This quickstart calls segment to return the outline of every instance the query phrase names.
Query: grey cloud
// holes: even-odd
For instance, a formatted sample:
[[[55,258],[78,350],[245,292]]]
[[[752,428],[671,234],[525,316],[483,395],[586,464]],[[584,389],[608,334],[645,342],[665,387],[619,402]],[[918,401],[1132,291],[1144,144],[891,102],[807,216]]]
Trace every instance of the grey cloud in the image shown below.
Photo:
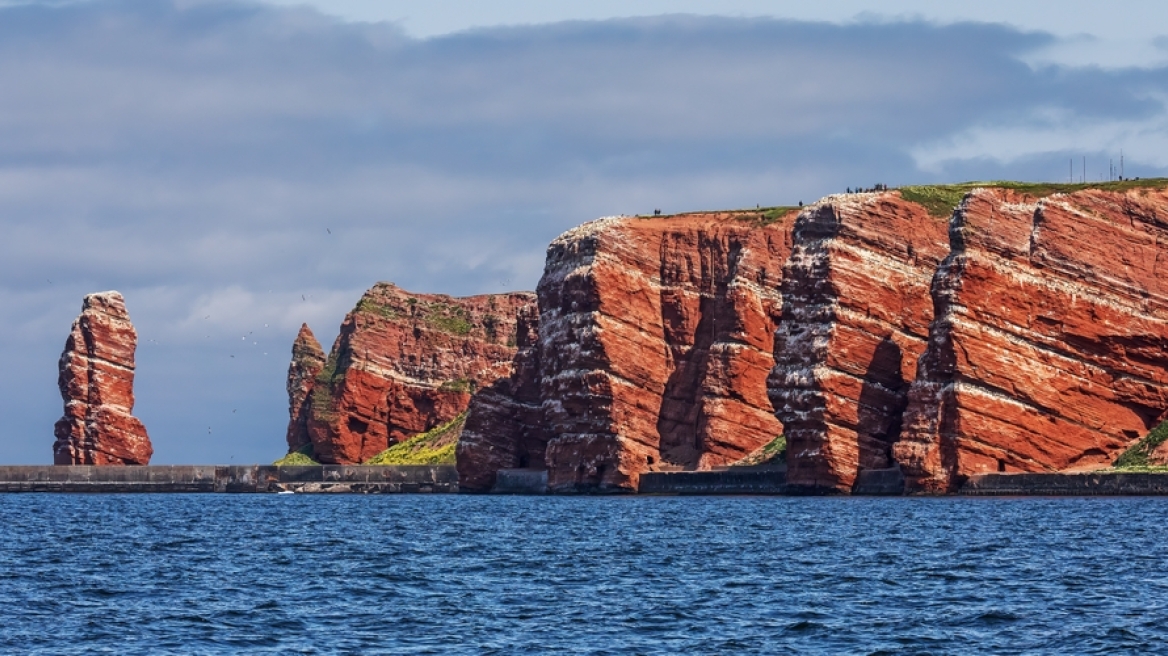
[[[10,310],[0,320],[5,358],[26,376],[0,382],[0,412],[15,418],[10,440],[0,444],[0,462],[47,461],[56,414],[55,361],[82,293],[110,288],[123,290],[141,333],[139,411],[155,435],[158,462],[207,461],[272,459],[281,449],[283,368],[298,321],[308,320],[326,343],[363,289],[383,278],[420,291],[465,294],[535,286],[546,242],[571,225],[605,214],[805,202],[848,186],[975,177],[1056,177],[1079,144],[1053,135],[1009,162],[976,149],[997,126],[1015,128],[1052,109],[1061,121],[1139,125],[1162,120],[1166,70],[1103,70],[1027,66],[1026,54],[1055,43],[1052,36],[994,25],[903,22],[832,24],[680,16],[484,29],[417,41],[389,24],[342,23],[313,12],[234,2],[124,1],[0,7],[0,218],[0,299]],[[266,324],[263,342],[236,353],[240,329]],[[969,132],[963,149],[949,158],[943,144]],[[234,422],[208,435],[202,417]],[[919,170],[917,152],[927,145],[933,166]],[[208,307],[217,315],[204,326],[195,320]],[[1156,172],[1134,152],[1129,165]]]

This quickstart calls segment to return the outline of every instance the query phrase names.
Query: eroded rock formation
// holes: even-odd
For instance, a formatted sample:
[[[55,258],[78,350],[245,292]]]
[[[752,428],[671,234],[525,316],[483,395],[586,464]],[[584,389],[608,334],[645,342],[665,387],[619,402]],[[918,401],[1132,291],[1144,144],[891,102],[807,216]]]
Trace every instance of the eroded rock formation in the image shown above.
[[[306,404],[316,378],[324,367],[327,360],[322,348],[307,324],[302,324],[292,347],[292,358],[289,367],[286,388],[289,400],[289,423],[286,436],[289,453],[296,452],[311,444],[307,427],[309,408]]]
[[[539,284],[539,345],[520,350],[522,361],[511,381],[480,395],[472,409],[458,454],[463,489],[489,489],[498,467],[547,466],[549,487],[555,491],[635,491],[641,472],[659,469],[704,469],[737,461],[782,432],[766,394],[766,378],[773,364],[773,331],[781,306],[778,284],[789,249],[790,216],[761,213],[695,213],[671,217],[602,219],[566,232],[549,246],[544,274]],[[516,433],[516,422],[532,428]]]
[[[903,434],[893,453],[905,471],[910,491],[953,491],[969,474],[999,471],[1051,471],[1104,466],[1154,426],[1168,405],[1168,279],[1162,272],[1168,257],[1168,193],[1158,189],[1138,188],[1125,191],[1086,190],[1037,200],[1006,189],[982,189],[967,196],[952,219],[950,234],[952,251],[937,271],[932,290],[937,313],[905,416]]]
[[[903,200],[898,192],[833,195],[802,211],[794,224],[792,253],[784,271],[782,283],[783,312],[775,338],[775,367],[769,383],[771,398],[787,438],[788,484],[795,490],[810,492],[850,492],[860,470],[890,467],[892,444],[898,439],[909,386],[915,375],[917,359],[924,351],[934,307],[929,291],[933,272],[948,251],[946,219],[930,216],[923,206]]]
[[[59,362],[58,386],[64,402],[64,416],[55,423],[54,463],[60,465],[147,465],[154,452],[144,425],[131,414],[134,404],[133,390],[137,334],[129,318],[122,295],[115,291],[86,295],[81,314],[74,322]]]
[[[467,408],[472,393],[510,375],[516,342],[516,316],[520,309],[535,302],[533,293],[515,293],[456,298],[443,295],[412,294],[389,283],[379,283],[369,290],[346,317],[330,353],[312,383],[303,410],[305,435],[298,426],[290,426],[288,445],[312,442],[315,459],[323,463],[358,464],[396,443],[453,419]]]

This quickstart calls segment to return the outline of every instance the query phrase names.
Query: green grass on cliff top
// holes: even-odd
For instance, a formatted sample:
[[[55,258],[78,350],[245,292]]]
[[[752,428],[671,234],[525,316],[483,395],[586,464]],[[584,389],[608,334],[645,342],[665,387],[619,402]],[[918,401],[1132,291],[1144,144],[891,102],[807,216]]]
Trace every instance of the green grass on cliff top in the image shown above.
[[[698,214],[733,214],[733,219],[748,222],[758,227],[768,226],[777,223],[801,210],[802,206],[773,206],[745,209],[700,211],[684,212],[672,214],[650,215],[637,215],[637,218],[647,219],[656,218],[670,218]]]
[[[452,420],[427,432],[395,445],[371,458],[362,464],[373,465],[438,465],[455,463],[455,449],[468,413],[464,412]]]
[[[1150,178],[1144,179],[1107,182],[1069,183],[1042,183],[1006,181],[969,182],[944,185],[911,185],[897,188],[904,199],[921,205],[927,209],[930,215],[947,219],[967,193],[978,188],[1000,188],[1011,189],[1035,198],[1042,198],[1058,193],[1069,193],[1090,189],[1097,189],[1109,191],[1124,191],[1141,188],[1159,188],[1168,186],[1168,178]]]
[[[1168,187],[1168,178],[1146,178],[1107,182],[1065,183],[1006,181],[973,181],[949,184],[927,185],[908,185],[889,189],[899,191],[903,199],[923,205],[933,217],[948,218],[967,193],[978,188],[1002,188],[1014,190],[1037,199],[1060,193],[1071,193],[1082,190],[1095,189],[1110,191],[1126,191],[1131,189]],[[637,218],[672,218],[687,215],[725,213],[734,215],[735,219],[750,222],[758,226],[771,225],[799,212],[803,206],[774,206],[764,208],[696,211],[657,215],[637,215]]]

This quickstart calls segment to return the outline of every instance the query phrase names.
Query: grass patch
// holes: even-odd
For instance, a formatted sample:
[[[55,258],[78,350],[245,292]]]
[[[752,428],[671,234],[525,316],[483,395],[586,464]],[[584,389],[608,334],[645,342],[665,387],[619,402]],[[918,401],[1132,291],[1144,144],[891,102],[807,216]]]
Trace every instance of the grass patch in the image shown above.
[[[709,214],[726,213],[733,214],[732,219],[751,223],[757,227],[768,226],[780,222],[789,216],[796,214],[801,210],[803,206],[772,206],[774,207],[733,210],[696,211],[673,214],[651,215],[637,215],[636,218],[645,219],[665,219],[696,214]]]
[[[465,378],[460,378],[443,382],[438,389],[443,392],[457,392],[462,393],[467,392],[471,392],[473,387],[473,381]]]
[[[731,466],[755,466],[771,464],[780,464],[786,461],[787,442],[784,435],[779,435],[767,444],[753,452],[741,460]]]
[[[317,465],[321,464],[313,458],[314,452],[312,445],[308,444],[295,451],[289,453],[273,463],[276,466],[307,466]]]
[[[466,309],[456,305],[439,302],[434,302],[424,309],[423,320],[430,325],[440,330],[460,336],[465,336],[471,332],[473,325],[469,319],[469,313]]]
[[[1070,193],[1090,189],[1096,189],[1108,191],[1123,191],[1142,188],[1160,188],[1168,186],[1168,178],[1149,178],[1148,179],[1085,183],[1036,183],[1012,181],[999,181],[971,182],[943,185],[920,185],[906,186],[898,188],[903,199],[922,205],[930,215],[940,218],[948,218],[965,195],[974,189],[981,188],[997,188],[1010,189],[1037,199],[1042,198],[1058,193]]]
[[[1115,469],[1132,470],[1145,470],[1168,471],[1168,466],[1160,466],[1149,464],[1149,456],[1158,447],[1168,440],[1168,420],[1156,427],[1146,436],[1128,449],[1118,457],[1114,464]]]
[[[330,353],[323,368],[316,377],[309,398],[314,416],[318,419],[324,421],[329,421],[336,415],[332,411],[332,399],[335,383],[338,379],[337,371],[338,367],[338,359],[336,353]],[[343,375],[339,377],[343,379]]]
[[[387,320],[393,320],[397,319],[399,315],[394,308],[384,305],[379,304],[367,296],[360,299],[354,309],[354,312],[362,312],[382,317]]]
[[[429,465],[454,464],[456,446],[468,413],[464,412],[452,420],[415,437],[395,445],[371,458],[364,463],[371,465]]]

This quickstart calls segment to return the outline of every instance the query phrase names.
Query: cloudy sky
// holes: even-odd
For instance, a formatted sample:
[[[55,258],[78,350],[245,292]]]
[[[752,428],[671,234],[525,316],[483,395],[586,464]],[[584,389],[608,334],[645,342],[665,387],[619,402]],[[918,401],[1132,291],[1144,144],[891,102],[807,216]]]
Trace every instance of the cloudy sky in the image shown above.
[[[85,292],[122,290],[140,334],[137,413],[151,432],[158,464],[268,462],[282,455],[286,410],[284,380],[291,342],[301,322],[308,322],[328,348],[345,313],[374,281],[390,280],[410,290],[458,295],[533,288],[541,272],[544,246],[561,231],[600,215],[804,203],[848,186],[990,179],[1066,180],[1069,159],[1087,157],[1089,179],[1101,179],[1122,151],[1128,176],[1168,175],[1168,27],[1168,3],[1004,2],[985,0],[968,9],[934,7],[935,2],[604,1],[372,1],[277,2],[100,0],[0,3],[0,349],[6,375],[0,380],[0,464],[51,463],[52,425],[61,413],[56,361]]]

